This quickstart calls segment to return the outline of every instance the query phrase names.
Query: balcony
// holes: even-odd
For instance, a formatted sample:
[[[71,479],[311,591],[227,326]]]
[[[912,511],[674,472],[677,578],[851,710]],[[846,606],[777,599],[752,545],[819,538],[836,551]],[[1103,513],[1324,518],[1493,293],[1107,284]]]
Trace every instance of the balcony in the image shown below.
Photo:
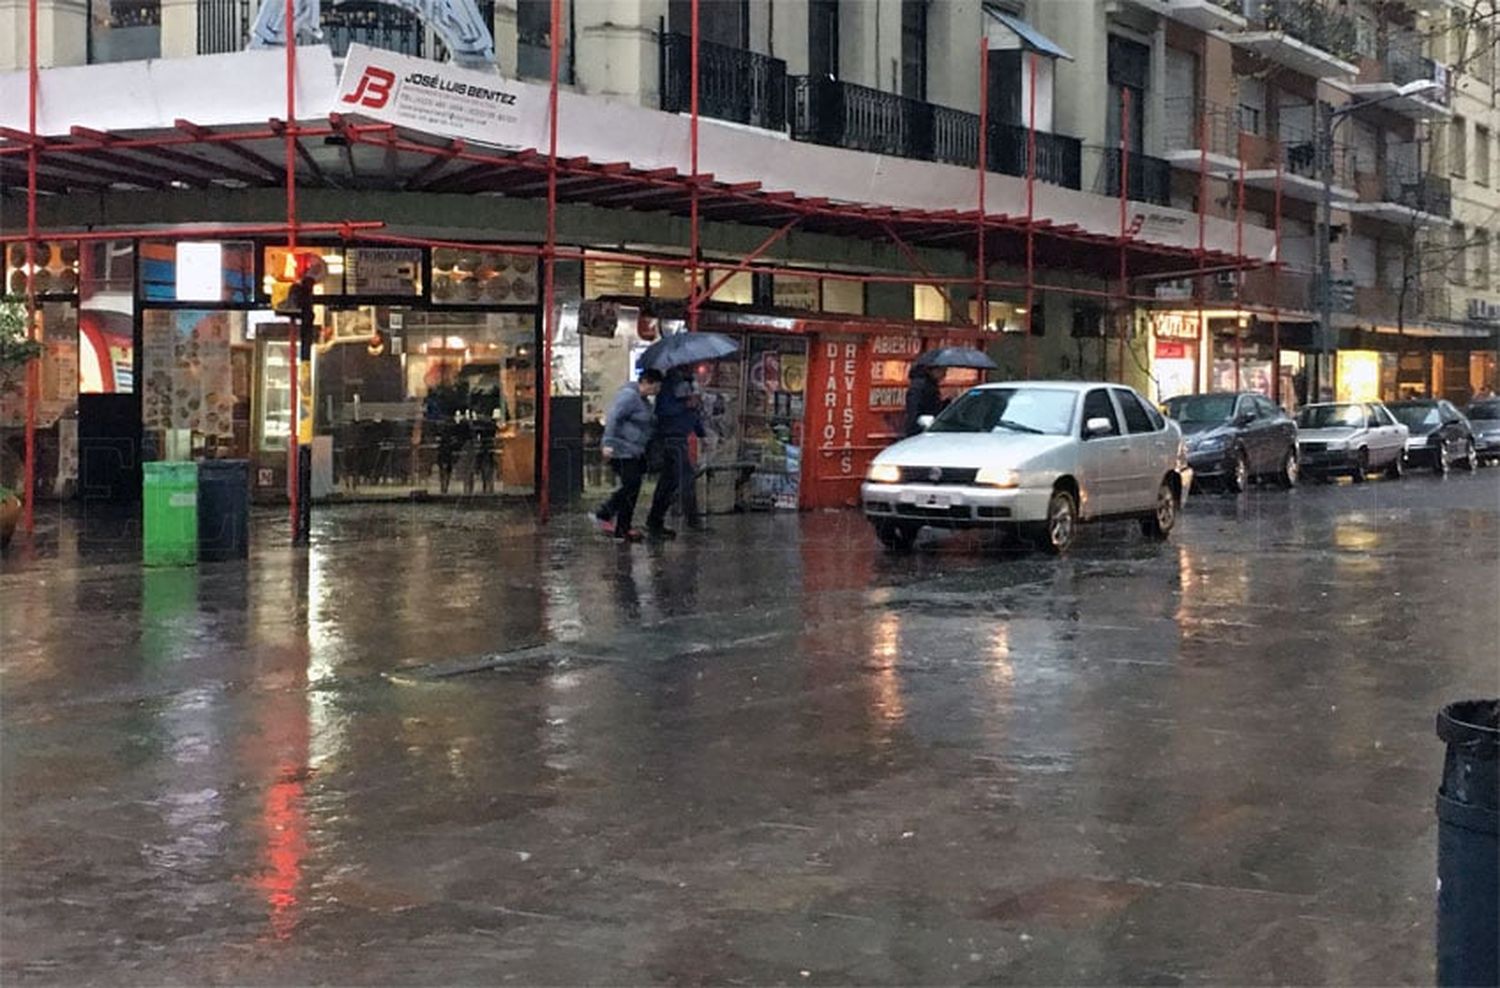
[[[1244,177],[1247,186],[1274,191],[1279,183],[1282,196],[1318,203],[1323,199],[1323,183],[1319,170],[1316,144],[1312,136],[1288,130],[1279,135],[1280,139],[1250,134],[1241,134],[1241,152],[1247,167]],[[1335,145],[1332,149],[1331,178],[1331,198],[1336,206],[1358,199],[1355,182],[1353,149],[1343,145]]]
[[[1195,173],[1202,167],[1210,174],[1226,175],[1236,173],[1239,165],[1239,115],[1235,109],[1190,97],[1168,97],[1163,132],[1165,151],[1164,158],[1171,166]]]
[[[245,48],[253,15],[249,0],[197,0],[197,50],[199,54],[213,54],[237,51]]]
[[[1316,299],[1313,293],[1315,277],[1309,272],[1283,267],[1278,273],[1267,267],[1243,272],[1244,282],[1242,290],[1238,286],[1235,272],[1226,272],[1204,276],[1202,297],[1208,303],[1229,304],[1241,301],[1266,309],[1275,308],[1285,313],[1310,312],[1316,308]]]
[[[973,167],[977,163],[979,122],[977,115],[838,80],[801,76],[791,78],[791,135],[796,140],[875,153]],[[1081,143],[1077,139],[1046,132],[1036,133],[1036,173],[1038,180],[1075,189],[1081,188]],[[1027,175],[1028,128],[991,122],[988,140],[988,166],[991,171],[1017,176]]]
[[[1125,182],[1127,199],[1165,206],[1171,205],[1172,164],[1168,161],[1132,150],[1125,160],[1126,168]],[[1119,197],[1121,182],[1121,152],[1116,148],[1088,148],[1087,154],[1095,175],[1092,191],[1096,194],[1109,197]]]
[[[1137,6],[1154,14],[1172,19],[1204,32],[1219,31],[1243,31],[1248,23],[1241,14],[1242,0],[1130,0]]]
[[[784,131],[787,123],[786,104],[786,66],[784,61],[756,52],[699,40],[699,113],[705,116],[775,131]],[[690,112],[691,107],[691,37],[683,34],[663,33],[660,47],[660,77],[661,110],[674,113]]]
[[[1356,30],[1354,21],[1339,10],[1316,0],[1261,0],[1259,23],[1255,29],[1229,36],[1234,43],[1288,69],[1317,78],[1351,77],[1357,74],[1357,67],[1349,61],[1355,57]]]
[[[1358,318],[1375,324],[1394,326],[1399,322],[1408,324],[1426,314],[1424,292],[1414,284],[1403,293],[1400,289],[1383,286],[1355,286],[1352,312]]]
[[[1357,176],[1358,202],[1350,203],[1348,209],[1352,213],[1392,223],[1445,226],[1452,214],[1452,190],[1450,180],[1427,174],[1419,174],[1411,170],[1389,168],[1383,173],[1362,173]]]
[[[1416,42],[1412,41],[1390,46],[1379,62],[1378,79],[1360,82],[1344,87],[1357,102],[1379,103],[1380,109],[1396,113],[1418,122],[1451,115],[1448,100],[1446,72],[1431,59],[1421,55],[1415,48]],[[1436,85],[1433,89],[1419,95],[1400,95],[1400,87],[1419,81],[1431,81]]]

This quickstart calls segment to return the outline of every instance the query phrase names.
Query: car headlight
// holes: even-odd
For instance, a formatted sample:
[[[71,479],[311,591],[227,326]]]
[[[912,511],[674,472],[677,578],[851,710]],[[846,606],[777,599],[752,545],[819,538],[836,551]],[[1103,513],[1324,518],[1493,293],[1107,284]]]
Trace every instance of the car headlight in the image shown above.
[[[866,479],[874,483],[898,483],[901,478],[901,471],[899,465],[887,463],[872,463],[867,472]]]
[[[1330,451],[1342,451],[1346,449],[1348,445],[1347,441],[1329,441],[1326,448]]]
[[[1005,469],[993,467],[982,467],[977,473],[974,482],[978,485],[1002,488],[1015,488],[1020,486],[1020,476],[1018,472],[1012,469]]]
[[[1189,447],[1196,451],[1213,451],[1221,449],[1225,447],[1229,441],[1229,437],[1221,435],[1199,438],[1195,443],[1190,442]]]

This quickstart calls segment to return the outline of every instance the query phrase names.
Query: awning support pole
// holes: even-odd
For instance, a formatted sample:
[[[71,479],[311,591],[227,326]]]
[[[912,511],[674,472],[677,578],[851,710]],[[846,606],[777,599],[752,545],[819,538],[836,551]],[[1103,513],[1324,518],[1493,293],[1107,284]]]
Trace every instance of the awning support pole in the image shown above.
[[[1126,383],[1126,363],[1127,337],[1131,322],[1128,275],[1128,200],[1129,144],[1127,136],[1130,131],[1130,91],[1128,87],[1121,87],[1121,125],[1119,149],[1120,159],[1119,206],[1120,239],[1119,258],[1120,310],[1117,349],[1117,363],[1120,383]]]
[[[986,245],[986,176],[988,164],[988,128],[989,114],[988,85],[989,45],[987,36],[981,31],[980,44],[980,76],[977,172],[977,190],[978,206],[976,240],[976,323],[982,328],[988,329],[987,286],[988,273]],[[952,299],[944,289],[943,295],[948,307],[950,322],[958,320],[959,314],[955,312]]]
[[[1035,319],[1035,208],[1036,152],[1037,54],[1033,52],[1029,54],[1029,95],[1026,196],[1027,201],[1026,244],[1026,319],[1024,324],[1023,351],[1023,378],[1030,379],[1032,375],[1032,323]]]
[[[536,407],[540,422],[541,445],[538,484],[538,517],[542,524],[548,523],[551,515],[551,382],[553,349],[558,319],[556,300],[558,139],[560,50],[562,21],[561,0],[550,0],[549,106],[548,113],[549,140],[546,217],[546,245],[544,261],[544,293],[543,334],[539,397]]]
[[[294,0],[285,0],[285,55],[286,113],[284,174],[288,245],[294,256],[297,246],[296,155],[297,141],[296,70],[297,26],[295,19]],[[299,362],[301,321],[299,316],[293,323],[288,335],[290,385],[287,484],[289,499],[289,518],[293,545],[304,544],[310,533],[302,531],[301,523],[301,498],[307,495],[300,486],[300,451],[301,395]]]
[[[38,34],[38,0],[28,0],[28,124],[27,171],[27,230],[26,253],[27,275],[26,308],[26,334],[30,340],[40,340],[35,289],[36,278],[38,169],[38,99],[39,77]],[[36,487],[36,440],[37,406],[41,381],[40,357],[27,362],[25,377],[26,394],[24,448],[25,459],[22,525],[29,535],[34,532]]]

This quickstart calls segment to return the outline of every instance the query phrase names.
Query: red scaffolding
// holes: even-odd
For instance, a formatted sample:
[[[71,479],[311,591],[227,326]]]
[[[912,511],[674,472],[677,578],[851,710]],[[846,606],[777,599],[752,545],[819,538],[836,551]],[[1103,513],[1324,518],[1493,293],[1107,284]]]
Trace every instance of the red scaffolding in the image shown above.
[[[307,141],[337,140],[350,155],[355,147],[378,149],[397,164],[406,189],[546,197],[546,228],[541,246],[505,249],[538,257],[544,274],[541,380],[537,408],[541,466],[537,497],[539,519],[550,518],[551,363],[557,329],[556,268],[558,261],[583,259],[584,249],[558,243],[558,206],[577,203],[684,214],[690,226],[687,258],[666,258],[610,250],[611,258],[685,269],[693,286],[687,304],[688,327],[695,330],[702,305],[735,273],[780,270],[761,259],[793,229],[891,242],[912,267],[911,273],[816,272],[821,280],[934,286],[946,299],[950,327],[971,330],[987,321],[990,292],[1007,289],[1024,293],[1027,322],[1034,319],[1037,290],[1118,304],[1117,373],[1124,380],[1131,304],[1155,302],[1156,295],[1132,293],[1130,281],[1195,277],[1202,333],[1203,277],[1214,271],[1244,272],[1266,263],[1243,255],[1243,176],[1240,182],[1235,251],[1215,251],[1206,244],[1208,167],[1205,117],[1201,116],[1197,248],[1153,244],[1139,234],[1140,214],[1131,222],[1129,127],[1122,125],[1118,153],[1119,234],[1095,233],[1036,215],[1038,54],[1029,52],[1024,215],[991,214],[985,199],[990,130],[986,73],[980,72],[976,208],[929,210],[854,203],[763,188],[759,181],[723,182],[699,171],[699,0],[691,0],[689,169],[636,167],[627,161],[600,162],[558,155],[561,2],[552,0],[546,148],[502,152],[385,123],[365,123],[331,113],[326,120],[298,120],[294,3],[286,1],[286,118],[261,126],[206,126],[178,119],[171,128],[119,135],[75,125],[65,138],[38,133],[37,0],[29,0],[28,131],[0,130],[0,180],[15,174],[15,160],[24,156],[27,227],[24,235],[0,235],[0,243],[25,242],[28,273],[35,271],[35,253],[43,237],[36,210],[40,194],[104,188],[117,181],[160,188],[163,167],[191,183],[219,174],[256,187],[283,187],[286,209],[285,224],[239,224],[130,230],[47,230],[47,238],[87,241],[139,236],[189,239],[252,233],[283,236],[295,248],[300,236],[319,234],[369,242],[482,249],[492,245],[388,232],[379,220],[351,216],[336,223],[303,223],[298,214],[297,185],[325,180]],[[770,231],[762,242],[734,264],[720,263],[717,282],[703,285],[700,226],[704,220],[760,226]],[[34,526],[35,422],[39,385],[35,361],[26,379],[26,529]],[[294,538],[303,496],[298,480],[296,406],[301,391],[295,343],[291,346],[293,412],[288,487]],[[972,276],[934,276],[916,248],[966,249],[972,243]],[[1099,271],[1106,287],[1090,288],[1038,278],[1039,268]],[[971,322],[954,305],[953,287],[972,286],[978,317]],[[1022,280],[989,277],[997,256],[1025,267]],[[34,278],[27,278],[27,323],[33,336],[39,332]],[[1027,325],[1021,341],[1023,376],[1032,376],[1032,333]],[[1280,179],[1276,186],[1277,252],[1271,261],[1273,286],[1279,269]],[[1279,299],[1272,287],[1272,330],[1279,333]],[[981,37],[981,66],[988,62],[989,41]],[[1110,269],[1117,271],[1117,285],[1108,287]]]

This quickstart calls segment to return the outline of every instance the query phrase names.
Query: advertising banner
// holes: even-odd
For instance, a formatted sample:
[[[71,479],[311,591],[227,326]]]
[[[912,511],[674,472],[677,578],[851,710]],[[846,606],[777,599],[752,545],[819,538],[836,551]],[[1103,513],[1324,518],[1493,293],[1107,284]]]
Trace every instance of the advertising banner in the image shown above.
[[[346,58],[336,101],[337,109],[428,133],[514,150],[537,147],[543,143],[548,112],[542,89],[518,85],[492,73],[352,44]]]

